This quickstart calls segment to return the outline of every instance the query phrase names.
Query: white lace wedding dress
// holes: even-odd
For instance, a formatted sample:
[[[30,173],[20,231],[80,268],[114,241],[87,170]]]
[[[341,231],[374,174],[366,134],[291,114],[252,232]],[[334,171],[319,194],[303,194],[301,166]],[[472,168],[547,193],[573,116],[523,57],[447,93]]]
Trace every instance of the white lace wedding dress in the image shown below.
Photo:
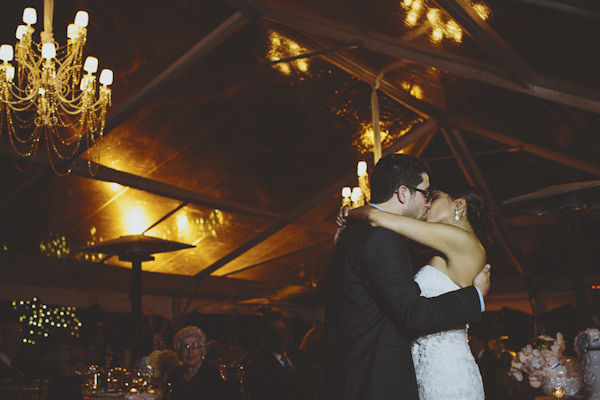
[[[480,372],[470,350],[467,331],[459,328],[427,335],[417,338],[412,344],[412,355],[415,367],[420,400],[484,400],[484,392]],[[434,297],[460,288],[445,274],[431,266],[426,265],[414,276],[421,289],[423,297]]]

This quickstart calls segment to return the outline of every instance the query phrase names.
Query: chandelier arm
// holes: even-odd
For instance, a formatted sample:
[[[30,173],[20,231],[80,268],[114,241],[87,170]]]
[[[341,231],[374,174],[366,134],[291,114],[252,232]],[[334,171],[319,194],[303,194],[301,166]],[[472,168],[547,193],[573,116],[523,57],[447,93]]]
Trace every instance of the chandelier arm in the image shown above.
[[[80,68],[80,65],[72,65],[74,60],[80,53],[80,47],[82,47],[81,42],[81,38],[78,38],[75,42],[77,52],[71,48],[71,52],[67,48],[67,57],[61,61],[62,60],[55,59],[55,61],[59,67],[56,72],[57,73],[57,77],[61,77],[67,73],[72,68]]]
[[[79,102],[84,94],[84,90],[77,96],[69,99],[62,95],[63,90],[67,94],[74,94],[74,89],[69,87],[69,81],[72,76],[75,82],[75,76],[79,71],[79,66],[74,66],[70,66],[64,70],[59,69],[56,80],[62,83],[61,84],[60,90],[57,90],[56,94],[61,103],[73,104]],[[62,89],[66,86],[66,90]]]
[[[66,104],[60,103],[59,105],[61,110],[63,110],[66,114],[73,115],[77,115],[82,113],[83,112],[82,107],[71,109],[70,109],[66,107],[70,104]]]
[[[59,104],[61,109],[66,113],[73,115],[81,113],[83,109],[83,106],[80,101],[82,96],[78,96],[77,101],[62,101],[57,104]]]
[[[28,103],[26,107],[22,108],[19,108],[21,110],[25,110],[32,106],[33,103],[29,103],[38,95],[40,79],[36,77],[31,85],[34,85],[28,90],[30,95],[23,97],[18,94],[15,89],[19,92],[26,92],[29,85],[24,89],[22,89],[14,83],[7,83],[7,88],[10,96],[16,100],[10,100],[7,96],[3,96],[2,102],[10,105],[13,109],[17,110],[18,108],[12,107],[12,105],[15,105],[24,103]],[[24,65],[32,72],[30,73],[35,74],[30,65]],[[28,81],[30,81],[29,74],[28,75]]]
[[[60,108],[66,113],[71,115],[75,115],[81,113],[83,108],[82,106],[77,106],[72,104],[72,102],[66,101],[60,103]],[[107,104],[109,100],[107,96],[102,96],[93,104],[85,106],[85,110],[89,110],[95,112],[99,110]],[[67,108],[69,107],[74,107],[71,109]],[[77,98],[79,99],[82,97],[80,96]]]
[[[37,73],[39,71],[43,61],[43,57],[37,57],[31,46],[32,42],[34,44],[40,54],[41,54],[41,45],[37,44],[33,41],[31,35],[32,32],[28,32],[20,42],[16,46],[15,59],[20,67],[26,67],[33,73]]]
[[[43,61],[43,57],[37,57],[35,53],[32,48],[32,43],[37,48],[37,52],[41,54],[41,44],[36,44],[32,39],[33,28],[31,28],[31,31],[29,31],[24,35],[22,40],[16,44],[15,48],[15,60],[19,65],[19,67],[26,67],[34,72],[40,71],[40,67]]]

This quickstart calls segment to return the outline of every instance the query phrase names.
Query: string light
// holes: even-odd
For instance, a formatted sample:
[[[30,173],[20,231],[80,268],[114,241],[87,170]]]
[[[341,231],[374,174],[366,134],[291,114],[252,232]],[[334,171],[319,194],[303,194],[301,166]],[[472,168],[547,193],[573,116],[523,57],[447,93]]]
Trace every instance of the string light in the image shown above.
[[[430,40],[434,43],[439,43],[444,39],[457,43],[462,43],[463,31],[455,21],[438,8],[426,6],[426,0],[405,0],[400,3],[405,13],[404,22],[407,27],[414,28],[418,25],[427,28]],[[490,18],[491,12],[490,8],[483,3],[473,0],[466,0],[470,6],[479,16],[484,21]]]
[[[303,48],[293,41],[271,30],[269,37],[270,45],[270,49],[267,55],[268,61],[277,61],[285,58],[297,56],[307,52],[307,50]],[[294,71],[301,73],[307,73],[309,69],[310,63],[310,59],[298,59],[290,62],[274,64],[273,67],[279,70],[285,75],[290,75]]]
[[[43,338],[48,338],[52,333],[60,331],[69,333],[73,336],[78,337],[82,324],[75,314],[76,307],[57,307],[53,308],[39,302],[38,298],[34,297],[31,301],[13,301],[12,304],[14,309],[23,313],[19,318],[20,322],[28,322],[29,330],[25,329],[26,336],[23,341],[25,343],[36,344],[36,339]]]

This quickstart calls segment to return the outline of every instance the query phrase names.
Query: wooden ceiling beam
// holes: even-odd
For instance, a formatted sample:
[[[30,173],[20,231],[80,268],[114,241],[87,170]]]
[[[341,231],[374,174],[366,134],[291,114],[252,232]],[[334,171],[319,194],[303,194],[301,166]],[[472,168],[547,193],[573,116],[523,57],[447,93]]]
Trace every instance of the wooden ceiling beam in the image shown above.
[[[543,7],[562,12],[566,12],[571,14],[589,18],[598,19],[600,20],[600,5],[597,1],[591,0],[513,0],[515,1],[527,4]]]
[[[248,2],[254,5],[258,13],[263,19],[275,22],[344,42],[361,41],[365,49],[418,63],[481,82],[513,91],[598,113],[600,113],[600,92],[592,89],[561,81],[549,77],[539,76],[542,84],[525,87],[520,83],[515,82],[512,74],[499,66],[488,64],[392,37],[369,31],[367,33],[359,32],[355,27],[344,25],[332,20],[321,19],[317,21],[270,8],[254,2]]]
[[[540,84],[539,78],[536,74],[496,32],[492,30],[489,26],[475,11],[471,5],[464,0],[435,0],[438,5],[443,9],[487,52],[510,72],[524,88],[530,89]]]
[[[464,119],[453,118],[449,118],[448,122],[452,125],[471,132],[475,134],[512,147],[521,147],[523,151],[568,167],[600,177],[600,167],[596,164],[585,162],[569,156],[528,143],[513,138],[494,131],[471,122]]]
[[[384,78],[383,77],[379,79],[380,84],[379,90],[414,112],[427,119],[443,119],[443,110],[427,102],[417,99]],[[340,53],[333,53],[320,56],[321,58],[372,86],[374,86],[379,73],[366,67],[356,64]],[[330,46],[317,38],[308,36],[287,25],[271,22],[273,29],[297,42],[301,45],[316,51],[323,50]]]

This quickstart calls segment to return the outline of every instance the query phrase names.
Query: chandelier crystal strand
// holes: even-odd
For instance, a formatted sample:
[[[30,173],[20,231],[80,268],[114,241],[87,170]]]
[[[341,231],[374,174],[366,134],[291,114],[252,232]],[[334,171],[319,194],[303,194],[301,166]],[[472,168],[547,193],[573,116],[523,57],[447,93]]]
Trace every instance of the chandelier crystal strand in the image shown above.
[[[107,109],[111,103],[111,91],[108,87],[113,82],[113,72],[105,68],[98,78],[94,75],[98,69],[98,59],[88,56],[83,64],[83,50],[87,37],[88,14],[84,11],[77,12],[74,22],[67,27],[67,44],[61,47],[54,39],[52,30],[53,0],[44,0],[44,31],[40,33],[41,43],[33,42],[34,25],[37,21],[36,9],[26,8],[23,15],[24,25],[19,25],[16,32],[17,42],[13,53],[13,47],[5,44],[0,47],[0,108],[0,127],[3,131],[5,119],[12,150],[22,158],[35,157],[40,139],[44,136],[50,163],[55,173],[62,175],[57,170],[53,159],[72,161],[77,158],[83,139],[86,147],[92,151],[92,158],[99,162],[99,149],[93,149],[103,135]],[[88,161],[93,176],[92,162]],[[14,57],[16,68],[11,63]]]

